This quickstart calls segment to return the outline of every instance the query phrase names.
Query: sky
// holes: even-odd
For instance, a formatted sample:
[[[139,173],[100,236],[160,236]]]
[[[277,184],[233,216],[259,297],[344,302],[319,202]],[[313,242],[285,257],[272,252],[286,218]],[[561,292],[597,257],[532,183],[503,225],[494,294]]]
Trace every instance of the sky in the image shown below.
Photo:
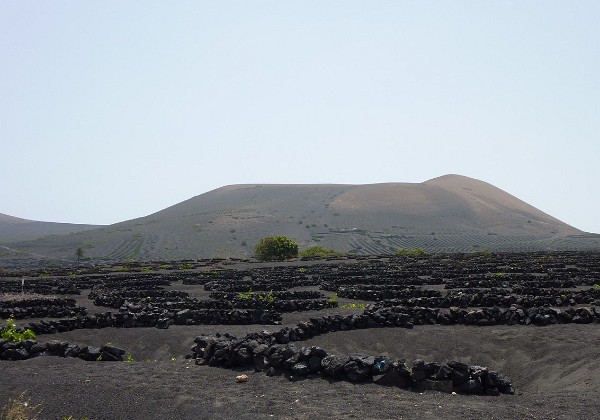
[[[420,182],[452,172],[486,181],[579,229],[600,233],[600,35],[600,4],[597,0],[433,1],[272,0],[234,1],[56,1],[0,0],[0,172],[1,180],[0,213],[33,220],[95,224],[109,224],[147,215],[220,186],[243,183],[360,184],[387,182]]]

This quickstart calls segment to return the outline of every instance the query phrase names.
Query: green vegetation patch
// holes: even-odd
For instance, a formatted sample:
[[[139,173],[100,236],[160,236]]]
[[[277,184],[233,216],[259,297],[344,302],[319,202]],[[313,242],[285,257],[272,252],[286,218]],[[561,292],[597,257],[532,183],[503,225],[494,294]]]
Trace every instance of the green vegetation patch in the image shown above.
[[[6,322],[6,326],[2,330],[0,333],[0,338],[12,342],[20,342],[26,340],[32,339],[32,340],[36,338],[36,334],[30,329],[27,329],[22,332],[18,332],[13,316],[11,315]]]
[[[419,256],[426,255],[426,251],[420,248],[416,248],[408,249],[404,248],[400,248],[395,251],[396,256],[406,256],[404,255],[411,256]]]
[[[342,255],[340,252],[317,245],[308,248],[300,252],[299,255],[301,257],[321,257],[334,256],[338,256]]]
[[[254,252],[257,259],[261,261],[282,261],[286,259],[294,258],[298,256],[298,245],[295,240],[286,236],[272,236],[261,239],[255,247]]]

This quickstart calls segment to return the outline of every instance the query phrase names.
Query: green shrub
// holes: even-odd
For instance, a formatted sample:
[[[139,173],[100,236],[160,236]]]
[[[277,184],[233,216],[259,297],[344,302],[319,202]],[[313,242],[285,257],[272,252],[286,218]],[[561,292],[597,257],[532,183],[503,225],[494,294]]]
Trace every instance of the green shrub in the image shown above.
[[[269,291],[268,293],[264,294],[257,293],[253,293],[251,289],[246,292],[238,292],[238,299],[248,300],[254,297],[259,301],[266,304],[273,304],[277,298],[274,296],[273,291]]]
[[[346,304],[341,306],[340,308],[343,309],[365,309],[367,306],[367,304],[361,303],[352,303],[350,304]]]
[[[426,252],[422,249],[418,248],[414,248],[410,249],[401,248],[396,250],[395,254],[398,256],[403,256],[407,255],[414,256],[421,256],[426,254]]]
[[[492,252],[488,249],[486,248],[482,248],[479,250],[479,254],[483,256],[483,257],[490,258],[492,256]]]
[[[273,292],[271,291],[267,292],[269,293],[263,295],[259,294],[258,297],[259,301],[260,301],[267,304],[272,304],[275,302],[276,298],[273,294]]]
[[[239,292],[238,295],[239,298],[242,299],[246,300],[251,299],[252,295],[252,291],[251,289],[246,292]]]
[[[299,255],[301,257],[319,257],[334,256],[338,256],[342,254],[332,249],[325,248],[321,246],[316,245],[308,248],[300,252]]]
[[[263,238],[259,241],[254,250],[256,258],[261,261],[271,261],[276,260],[280,261],[298,256],[298,245],[296,241],[291,238],[284,236],[271,236]]]
[[[333,304],[337,303],[338,299],[338,295],[337,293],[333,293],[333,295],[328,299],[327,300],[328,303]]]
[[[36,339],[36,334],[30,329],[25,329],[22,333],[17,331],[16,324],[12,315],[6,320],[7,323],[0,333],[0,337],[1,339],[13,342],[19,342],[30,339]]]

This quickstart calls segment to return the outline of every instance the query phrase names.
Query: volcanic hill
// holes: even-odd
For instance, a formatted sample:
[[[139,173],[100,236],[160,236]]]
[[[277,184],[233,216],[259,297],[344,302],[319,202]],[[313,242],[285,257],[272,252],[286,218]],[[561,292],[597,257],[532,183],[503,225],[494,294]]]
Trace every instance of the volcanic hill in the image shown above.
[[[29,240],[52,235],[61,235],[93,229],[100,226],[95,225],[75,224],[36,221],[19,218],[0,213],[0,243]]]
[[[600,247],[598,235],[587,234],[545,213],[488,183],[458,175],[446,175],[420,183],[391,183],[364,185],[230,185],[210,191],[145,217],[80,232],[11,244],[14,249],[58,259],[72,259],[76,248],[83,245],[87,256],[95,259],[134,260],[194,259],[217,257],[245,257],[251,255],[253,247],[261,237],[278,234],[294,237],[302,248],[317,244],[340,251],[361,254],[390,253],[399,248],[422,248],[429,251],[450,252],[470,252],[484,249],[506,251],[588,249]]]

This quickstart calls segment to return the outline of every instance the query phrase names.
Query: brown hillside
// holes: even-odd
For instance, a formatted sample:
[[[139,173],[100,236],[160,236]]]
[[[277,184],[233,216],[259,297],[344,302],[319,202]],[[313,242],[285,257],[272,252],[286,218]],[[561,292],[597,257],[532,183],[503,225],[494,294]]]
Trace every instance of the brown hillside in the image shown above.
[[[296,238],[302,248],[317,244],[346,252],[363,253],[388,253],[400,248],[423,248],[430,251],[467,252],[485,248],[493,250],[541,250],[598,248],[598,238],[575,237],[583,232],[550,216],[509,194],[487,183],[459,175],[447,175],[421,183],[393,183],[366,185],[233,185],[220,188],[195,197],[148,216],[72,235],[48,238],[19,244],[27,251],[52,257],[71,258],[77,246],[85,246],[87,255],[94,258],[121,259],[166,259],[250,256],[257,241],[266,235],[281,234]]]

